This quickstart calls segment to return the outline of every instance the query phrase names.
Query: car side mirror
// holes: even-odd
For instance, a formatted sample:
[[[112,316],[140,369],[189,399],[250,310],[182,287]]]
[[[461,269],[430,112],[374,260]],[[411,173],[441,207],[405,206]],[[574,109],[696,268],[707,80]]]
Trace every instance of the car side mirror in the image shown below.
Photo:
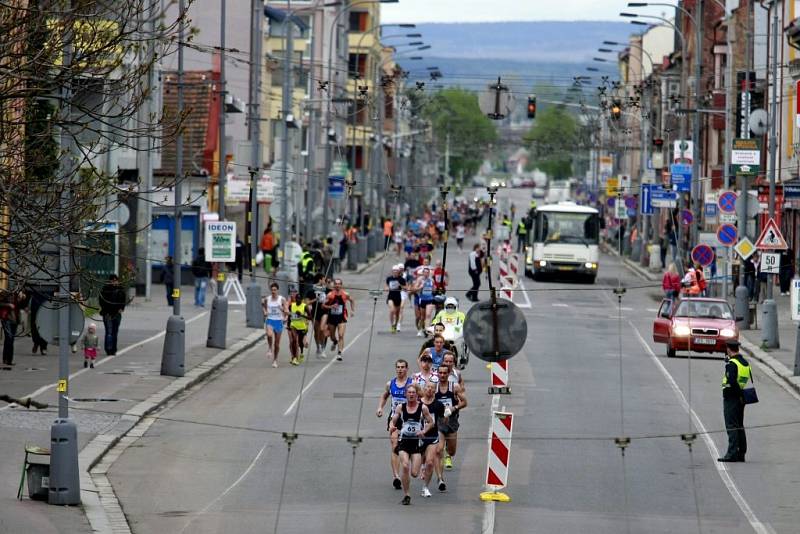
[[[665,311],[660,314],[660,316],[663,318],[669,318],[670,316],[669,312],[667,311]]]
[[[735,317],[735,321],[737,322],[741,322],[744,321],[744,317]]]

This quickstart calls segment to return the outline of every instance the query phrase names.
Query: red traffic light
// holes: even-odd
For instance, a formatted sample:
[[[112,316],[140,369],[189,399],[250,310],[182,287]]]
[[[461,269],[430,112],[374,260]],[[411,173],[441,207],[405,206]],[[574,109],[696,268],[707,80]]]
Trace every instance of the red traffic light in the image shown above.
[[[531,119],[535,118],[536,110],[536,97],[537,96],[533,95],[528,97],[527,110],[527,118]]]
[[[664,140],[660,138],[657,138],[653,139],[653,146],[658,147],[663,147],[664,143]]]

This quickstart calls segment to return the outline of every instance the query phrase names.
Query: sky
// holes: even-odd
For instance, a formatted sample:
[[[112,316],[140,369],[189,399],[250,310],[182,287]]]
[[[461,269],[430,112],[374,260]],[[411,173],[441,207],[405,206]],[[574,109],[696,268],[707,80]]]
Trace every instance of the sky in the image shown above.
[[[386,4],[381,7],[381,22],[388,23],[411,22],[482,22],[505,21],[560,20],[621,20],[617,13],[626,10],[627,0],[400,0],[399,4]]]

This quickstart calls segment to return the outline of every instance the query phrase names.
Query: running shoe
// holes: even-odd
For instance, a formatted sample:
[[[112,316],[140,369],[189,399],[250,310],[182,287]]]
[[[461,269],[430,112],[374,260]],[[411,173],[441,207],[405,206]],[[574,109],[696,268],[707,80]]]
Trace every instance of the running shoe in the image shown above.
[[[401,332],[401,325],[399,322],[396,326],[396,330],[397,332]]]
[[[391,326],[391,333],[393,334],[397,332],[397,330],[396,326]]]
[[[448,454],[444,459],[444,468],[449,470],[453,469],[453,464],[452,459]]]
[[[321,350],[319,354],[319,358],[322,359],[326,359],[327,357],[327,355],[325,351],[323,350]]]
[[[423,486],[423,488],[421,492],[421,496],[425,498],[430,498],[432,495],[427,486]]]
[[[291,357],[290,363],[291,365],[296,366],[298,365],[298,359],[293,357],[292,359]]]
[[[278,367],[278,363],[276,359],[274,362],[273,360],[272,366],[273,368],[277,368]]]
[[[410,505],[411,503],[411,499],[409,495],[405,495],[401,502],[402,505]]]
[[[343,361],[343,358],[341,352],[339,352],[336,357],[336,361],[340,361],[339,362]]]
[[[398,478],[394,478],[392,483],[395,490],[400,490],[402,486],[401,480]]]
[[[298,362],[298,364],[303,363],[305,359],[305,357],[303,353],[300,353],[297,360]]]
[[[424,334],[422,330],[418,330],[417,335],[417,337],[423,337]]]
[[[438,486],[438,490],[441,492],[445,492],[447,489],[446,484],[444,480],[439,480]]]

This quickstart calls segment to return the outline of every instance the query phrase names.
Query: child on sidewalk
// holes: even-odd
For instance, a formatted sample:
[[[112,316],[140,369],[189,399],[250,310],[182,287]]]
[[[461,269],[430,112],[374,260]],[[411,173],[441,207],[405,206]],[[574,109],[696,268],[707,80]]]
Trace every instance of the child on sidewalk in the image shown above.
[[[84,368],[89,367],[94,369],[94,362],[96,358],[99,341],[98,337],[96,334],[96,326],[94,323],[90,323],[87,329],[87,331],[83,338],[84,356]]]

